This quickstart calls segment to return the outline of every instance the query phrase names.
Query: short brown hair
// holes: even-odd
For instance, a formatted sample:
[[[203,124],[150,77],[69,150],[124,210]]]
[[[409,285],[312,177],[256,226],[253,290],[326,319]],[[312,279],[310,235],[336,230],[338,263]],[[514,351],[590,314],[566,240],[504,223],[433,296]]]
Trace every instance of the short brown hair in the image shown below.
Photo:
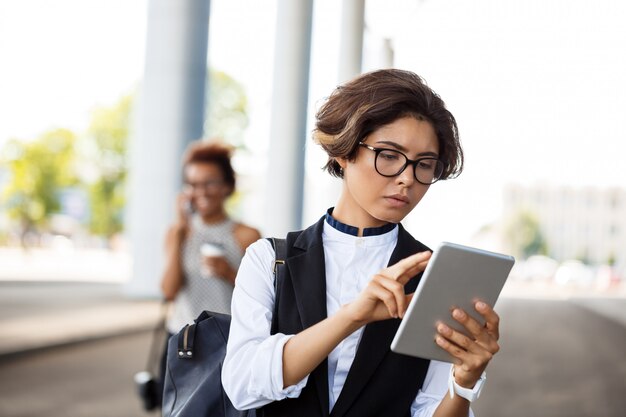
[[[236,180],[236,175],[231,163],[233,148],[222,141],[213,139],[214,140],[198,140],[191,143],[186,150],[183,159],[183,169],[190,164],[199,163],[209,163],[217,165],[222,173],[224,182],[231,187],[233,192],[235,190]]]
[[[443,101],[420,77],[413,72],[395,69],[384,69],[363,74],[336,88],[316,114],[316,124],[312,137],[325,150],[329,157],[324,169],[328,170],[331,175],[342,178],[344,174],[335,158],[355,159],[359,142],[379,128],[405,116],[409,116],[432,123],[439,143],[439,157],[446,165],[441,179],[454,178],[461,173],[463,166],[463,153],[454,116],[447,110]]]

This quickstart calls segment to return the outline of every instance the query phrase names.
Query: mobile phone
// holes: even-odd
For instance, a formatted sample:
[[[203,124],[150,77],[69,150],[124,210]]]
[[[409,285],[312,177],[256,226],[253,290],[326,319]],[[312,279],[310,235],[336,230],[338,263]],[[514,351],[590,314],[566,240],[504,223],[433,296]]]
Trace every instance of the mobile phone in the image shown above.
[[[187,216],[188,215],[192,215],[195,211],[193,204],[191,200],[187,200],[184,204],[184,210]]]

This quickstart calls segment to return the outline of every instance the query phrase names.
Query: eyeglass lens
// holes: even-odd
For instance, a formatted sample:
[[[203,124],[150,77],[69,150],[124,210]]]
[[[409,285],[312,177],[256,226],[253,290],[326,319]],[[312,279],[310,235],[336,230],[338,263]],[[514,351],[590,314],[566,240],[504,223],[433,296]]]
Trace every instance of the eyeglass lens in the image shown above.
[[[383,176],[395,176],[400,174],[410,163],[405,155],[398,151],[385,149],[377,152],[375,163],[376,170]],[[415,177],[420,183],[427,184],[431,184],[435,182],[441,177],[443,170],[443,163],[435,158],[421,158],[412,163]]]
[[[208,181],[198,182],[190,182],[188,181],[185,183],[185,187],[190,190],[201,189],[205,189],[212,190],[216,189],[222,185],[224,181],[218,180],[206,180]]]

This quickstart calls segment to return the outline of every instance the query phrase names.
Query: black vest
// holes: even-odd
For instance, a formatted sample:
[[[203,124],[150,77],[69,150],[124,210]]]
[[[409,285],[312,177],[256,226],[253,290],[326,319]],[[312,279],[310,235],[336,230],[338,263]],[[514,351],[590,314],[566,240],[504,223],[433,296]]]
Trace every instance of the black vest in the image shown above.
[[[368,324],[365,328],[352,365],[343,388],[332,410],[329,414],[327,360],[323,361],[311,374],[299,397],[271,403],[256,411],[259,417],[320,417],[373,417],[378,416],[391,417],[410,416],[410,407],[423,383],[430,361],[393,353],[389,347],[400,322],[398,318]],[[289,233],[286,240],[287,254],[286,259],[287,271],[277,291],[278,309],[274,330],[286,334],[295,334],[327,318],[325,264],[322,237],[324,222],[323,216],[320,221],[303,231]],[[429,250],[426,246],[415,240],[400,224],[398,241],[390,259],[390,265],[414,253]],[[414,292],[421,274],[405,285],[405,293]]]

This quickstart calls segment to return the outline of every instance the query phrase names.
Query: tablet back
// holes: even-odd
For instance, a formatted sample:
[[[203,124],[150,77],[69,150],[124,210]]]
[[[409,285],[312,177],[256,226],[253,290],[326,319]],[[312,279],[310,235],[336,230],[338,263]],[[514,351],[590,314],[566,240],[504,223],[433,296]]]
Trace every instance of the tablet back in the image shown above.
[[[459,331],[466,334],[466,329],[452,318],[451,314],[453,307],[460,307],[483,325],[485,320],[473,308],[474,300],[480,299],[493,307],[514,263],[514,257],[452,243],[444,242],[434,251],[413,298],[391,344],[391,350],[397,353],[449,362],[453,362],[453,358],[435,343],[437,322],[443,322]]]

